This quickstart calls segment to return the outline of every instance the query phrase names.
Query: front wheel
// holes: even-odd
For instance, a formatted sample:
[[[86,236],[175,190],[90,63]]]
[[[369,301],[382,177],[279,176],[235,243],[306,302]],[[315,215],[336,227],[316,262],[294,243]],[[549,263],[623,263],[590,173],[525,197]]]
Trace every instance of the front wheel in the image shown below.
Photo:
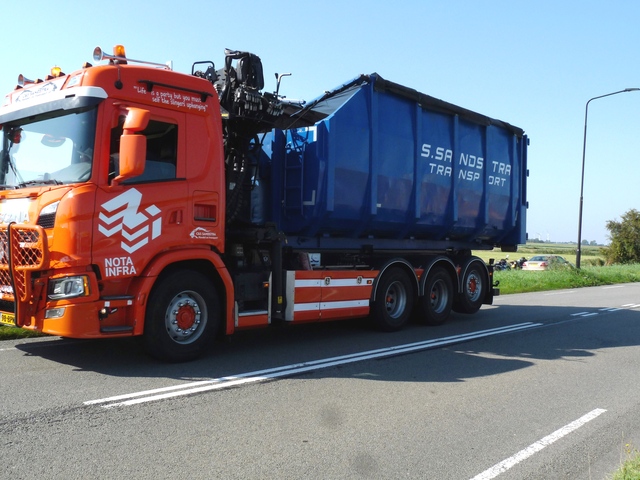
[[[477,312],[480,308],[483,302],[487,288],[490,288],[485,266],[482,260],[475,258],[468,262],[463,270],[462,286],[462,290],[454,302],[453,306],[453,310],[459,313],[472,314]]]
[[[160,278],[152,291],[148,301],[143,339],[144,346],[148,353],[159,359],[175,362],[193,360],[202,354],[218,328],[220,315],[218,296],[213,284],[208,278],[196,271],[184,270]]]
[[[414,290],[411,279],[405,271],[399,268],[391,268],[382,274],[377,289],[377,297],[371,307],[371,314],[375,324],[380,330],[387,331],[396,331],[402,328],[408,321],[411,315],[414,304]]]

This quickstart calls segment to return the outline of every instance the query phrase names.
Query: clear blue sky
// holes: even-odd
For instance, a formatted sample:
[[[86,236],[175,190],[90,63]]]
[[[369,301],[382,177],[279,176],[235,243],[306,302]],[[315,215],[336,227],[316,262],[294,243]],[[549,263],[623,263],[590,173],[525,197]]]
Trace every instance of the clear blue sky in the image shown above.
[[[284,1],[151,0],[97,2],[33,0],[3,13],[0,39],[3,46],[0,91],[12,90],[20,73],[29,78],[44,77],[54,64],[69,72],[81,67],[97,44],[110,53],[113,44],[124,43],[130,58],[161,62],[172,60],[176,71],[190,72],[192,61],[211,60],[222,67],[224,47],[251,51],[262,57],[267,91],[275,88],[274,72],[291,72],[293,76],[284,79],[281,92],[291,98],[312,99],[361,73],[378,73],[385,78],[523,128],[532,139],[529,151],[528,236],[557,241],[576,241],[577,233],[585,104],[590,98],[630,87],[640,87],[640,2],[627,0],[583,1],[542,0],[537,2],[461,0]],[[583,239],[607,242],[606,221],[618,219],[631,208],[640,209],[639,169],[640,91],[592,101],[589,110],[584,201]]]

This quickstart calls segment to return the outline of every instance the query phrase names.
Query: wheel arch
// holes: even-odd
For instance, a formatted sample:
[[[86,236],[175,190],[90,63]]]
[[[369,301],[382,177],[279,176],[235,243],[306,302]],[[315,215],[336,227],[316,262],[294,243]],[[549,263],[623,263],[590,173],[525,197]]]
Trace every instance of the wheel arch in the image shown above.
[[[460,273],[458,277],[457,283],[458,293],[462,293],[464,290],[464,281],[467,272],[471,269],[474,264],[481,266],[480,270],[483,272],[484,279],[488,287],[485,292],[485,298],[482,300],[486,300],[491,294],[491,284],[490,286],[491,276],[489,270],[486,263],[480,258],[475,256],[473,256],[464,260],[460,269]]]
[[[461,282],[455,263],[448,257],[444,256],[438,256],[429,260],[424,269],[420,277],[418,295],[420,297],[424,295],[424,287],[429,274],[434,268],[444,268],[447,273],[451,276],[452,282],[456,289],[456,293],[460,292]]]
[[[225,334],[232,334],[234,330],[233,312],[234,308],[234,295],[232,279],[222,259],[213,251],[206,249],[187,249],[175,251],[165,252],[155,257],[134,281],[134,289],[136,296],[135,319],[145,319],[147,301],[151,292],[158,280],[178,270],[194,270],[204,275],[212,281],[219,295],[222,311],[221,331]],[[134,335],[141,335],[144,331],[144,321],[140,321],[135,324]]]
[[[377,297],[380,280],[389,269],[397,267],[405,271],[412,280],[412,284],[416,294],[419,292],[419,282],[414,268],[405,258],[395,258],[388,261],[380,268],[379,272],[374,281],[371,293],[371,302],[375,302]]]

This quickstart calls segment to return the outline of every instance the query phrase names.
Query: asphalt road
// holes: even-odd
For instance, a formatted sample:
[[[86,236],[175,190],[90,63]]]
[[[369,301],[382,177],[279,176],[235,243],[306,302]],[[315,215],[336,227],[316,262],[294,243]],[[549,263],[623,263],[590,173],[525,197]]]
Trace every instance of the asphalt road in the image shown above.
[[[163,364],[144,356],[135,340],[79,341],[51,338],[0,342],[0,478],[23,479],[75,478],[314,479],[388,478],[451,479],[602,479],[619,465],[626,449],[640,448],[640,390],[637,379],[640,364],[640,283],[615,286],[504,296],[474,316],[455,315],[445,326],[431,328],[415,325],[391,335],[371,331],[363,321],[312,325],[242,333],[215,345],[215,351],[198,361],[184,364]]]

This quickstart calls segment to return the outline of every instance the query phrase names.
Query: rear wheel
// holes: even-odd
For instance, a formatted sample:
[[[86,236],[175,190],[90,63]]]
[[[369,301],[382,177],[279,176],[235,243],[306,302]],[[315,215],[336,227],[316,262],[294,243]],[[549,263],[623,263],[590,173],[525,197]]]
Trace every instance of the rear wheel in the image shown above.
[[[395,331],[401,329],[408,321],[411,315],[415,301],[415,294],[411,278],[406,271],[400,268],[391,268],[382,274],[377,289],[377,298],[373,303],[371,309],[371,315],[376,326],[383,331]]]
[[[446,270],[440,267],[436,267],[429,272],[424,286],[424,294],[420,299],[421,314],[420,321],[428,325],[441,325],[447,320],[450,314],[452,307],[454,293],[453,284],[451,277]]]
[[[476,313],[480,308],[483,302],[487,288],[489,288],[489,283],[484,262],[476,257],[468,262],[463,271],[462,286],[462,290],[454,302],[453,306],[453,310],[460,313],[471,314]]]
[[[219,324],[220,312],[218,297],[213,283],[205,276],[195,271],[183,270],[159,279],[150,296],[148,301],[143,342],[148,353],[157,358],[169,361],[191,361],[201,355],[217,330]]]

